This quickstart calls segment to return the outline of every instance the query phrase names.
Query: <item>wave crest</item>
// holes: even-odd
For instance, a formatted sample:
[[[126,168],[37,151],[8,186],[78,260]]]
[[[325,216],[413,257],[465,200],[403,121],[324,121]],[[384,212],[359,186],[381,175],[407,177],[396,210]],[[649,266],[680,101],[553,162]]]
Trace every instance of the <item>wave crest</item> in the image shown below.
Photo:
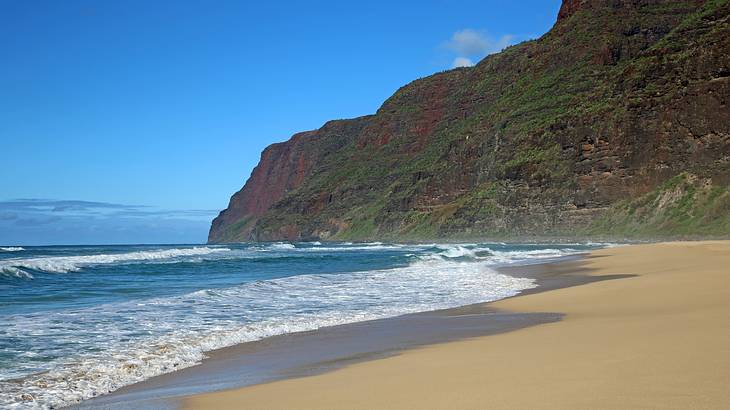
[[[559,258],[580,253],[582,251],[572,248],[561,248],[531,249],[508,251],[502,251],[491,248],[493,247],[482,246],[475,244],[455,244],[453,245],[434,245],[435,251],[420,256],[419,259],[424,260],[457,260],[474,261],[481,260],[489,263],[493,265],[511,264],[520,262],[525,263],[539,260]]]
[[[192,248],[180,248],[146,251],[139,251],[123,253],[73,256],[42,257],[30,258],[17,258],[0,260],[0,272],[8,276],[31,278],[33,277],[30,271],[38,271],[50,273],[65,273],[78,271],[85,267],[97,265],[103,265],[121,263],[153,261],[161,261],[194,256],[198,257],[223,252],[230,252],[229,248],[205,247],[194,247]]]

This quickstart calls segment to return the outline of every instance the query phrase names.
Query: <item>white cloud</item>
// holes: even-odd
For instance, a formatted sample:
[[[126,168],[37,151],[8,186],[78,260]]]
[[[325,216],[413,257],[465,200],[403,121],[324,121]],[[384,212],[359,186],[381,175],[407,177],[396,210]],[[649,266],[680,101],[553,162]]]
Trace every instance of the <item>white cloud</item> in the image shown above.
[[[460,55],[464,55],[483,54],[489,47],[489,41],[483,34],[471,29],[464,29],[453,34],[451,39],[448,43],[448,47]]]
[[[483,32],[471,29],[463,29],[454,33],[451,38],[446,44],[446,48],[452,51],[457,56],[453,62],[453,67],[464,67],[474,65],[474,61],[480,60],[487,55],[499,52],[510,45],[514,44],[516,39],[514,35],[507,34],[497,38],[493,38],[487,35]]]
[[[454,59],[452,66],[452,68],[466,67],[470,67],[474,65],[474,63],[470,58],[464,57],[458,57]]]
[[[494,52],[499,52],[512,45],[517,42],[516,36],[509,34],[506,35],[504,35],[497,39],[497,41],[493,43],[493,48]]]

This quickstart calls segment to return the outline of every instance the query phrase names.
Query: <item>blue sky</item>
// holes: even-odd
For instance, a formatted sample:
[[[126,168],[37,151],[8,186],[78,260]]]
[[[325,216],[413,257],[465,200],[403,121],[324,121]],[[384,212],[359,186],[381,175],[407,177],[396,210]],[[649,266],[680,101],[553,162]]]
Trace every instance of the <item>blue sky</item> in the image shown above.
[[[488,1],[253,2],[245,1],[58,1],[0,0],[0,148],[2,155],[0,186],[0,244],[203,242],[211,215],[226,206],[230,195],[241,187],[267,144],[288,139],[295,132],[320,127],[326,120],[372,114],[397,88],[417,78],[460,65],[467,65],[510,44],[541,36],[554,23],[560,0],[541,0],[516,2]],[[53,206],[18,209],[18,198],[51,203],[55,201],[85,201],[87,211],[71,213]],[[94,211],[99,203],[144,210],[130,220],[127,214]],[[83,215],[94,222],[95,230],[78,227]]]

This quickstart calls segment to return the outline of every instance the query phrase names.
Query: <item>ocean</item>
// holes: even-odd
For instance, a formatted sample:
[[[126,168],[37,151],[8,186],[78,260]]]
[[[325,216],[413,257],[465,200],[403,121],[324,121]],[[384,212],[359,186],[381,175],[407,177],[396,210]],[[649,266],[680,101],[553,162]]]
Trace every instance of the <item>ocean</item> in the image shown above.
[[[512,277],[495,271],[500,266],[545,262],[606,246],[598,243],[552,244],[513,244],[491,243],[449,244],[329,243],[312,242],[220,245],[184,245],[0,247],[0,408],[54,408],[76,403],[161,374],[200,364],[208,351],[276,335],[497,300],[537,286],[533,279]]]

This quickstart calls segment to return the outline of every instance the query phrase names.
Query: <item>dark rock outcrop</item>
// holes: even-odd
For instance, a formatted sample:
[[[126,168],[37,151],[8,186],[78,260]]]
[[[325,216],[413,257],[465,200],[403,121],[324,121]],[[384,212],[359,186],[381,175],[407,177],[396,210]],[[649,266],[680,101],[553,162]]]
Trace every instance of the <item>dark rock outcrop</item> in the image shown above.
[[[420,79],[398,90],[373,116],[329,122],[318,130],[297,134],[288,141],[267,147],[244,188],[232,197],[229,207],[213,221],[209,241],[332,239],[428,239],[437,238],[611,235],[722,235],[730,201],[730,106],[730,5],[727,0],[564,0],[555,27],[540,39],[520,44],[486,58],[475,67],[456,69]],[[649,216],[651,208],[641,207],[645,220],[662,220],[661,229],[643,224],[632,215],[632,229],[622,229],[620,215],[626,215],[636,198],[665,198],[659,191],[680,174],[702,186],[691,189],[708,194],[684,195],[683,202],[654,218]],[[706,206],[712,206],[713,218],[694,218]]]

